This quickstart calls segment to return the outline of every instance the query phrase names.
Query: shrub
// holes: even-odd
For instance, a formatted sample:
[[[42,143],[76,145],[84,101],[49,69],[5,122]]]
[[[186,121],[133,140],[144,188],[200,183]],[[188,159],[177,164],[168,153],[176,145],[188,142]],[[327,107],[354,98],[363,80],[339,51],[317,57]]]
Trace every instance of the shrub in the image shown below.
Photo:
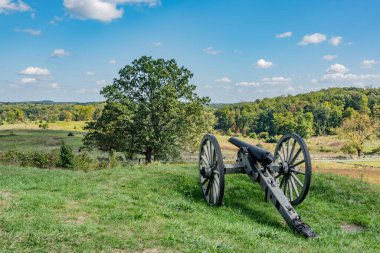
[[[269,136],[269,133],[267,132],[261,132],[258,134],[258,138],[263,140],[267,140]]]
[[[87,171],[91,170],[94,166],[94,162],[92,158],[87,154],[89,153],[82,153],[76,156],[75,155],[74,162],[74,166],[75,170],[82,170]]]
[[[67,136],[71,137],[75,135],[71,132],[69,132]]]
[[[75,156],[73,151],[72,148],[64,143],[61,144],[60,150],[59,157],[57,165],[59,167],[70,169],[72,169],[74,168]]]
[[[47,122],[39,124],[39,128],[46,129],[48,129],[49,126]]]
[[[254,132],[253,132],[249,134],[249,137],[253,139],[257,139],[257,134]]]

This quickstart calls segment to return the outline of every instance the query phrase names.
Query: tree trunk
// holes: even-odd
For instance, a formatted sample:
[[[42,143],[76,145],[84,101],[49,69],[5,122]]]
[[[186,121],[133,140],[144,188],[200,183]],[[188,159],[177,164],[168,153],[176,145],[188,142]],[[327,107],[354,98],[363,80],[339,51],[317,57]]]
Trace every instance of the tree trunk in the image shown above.
[[[145,161],[146,163],[150,163],[152,162],[152,158],[153,148],[151,147],[147,147],[145,153]]]
[[[358,158],[360,158],[362,153],[362,150],[361,149],[357,149]]]

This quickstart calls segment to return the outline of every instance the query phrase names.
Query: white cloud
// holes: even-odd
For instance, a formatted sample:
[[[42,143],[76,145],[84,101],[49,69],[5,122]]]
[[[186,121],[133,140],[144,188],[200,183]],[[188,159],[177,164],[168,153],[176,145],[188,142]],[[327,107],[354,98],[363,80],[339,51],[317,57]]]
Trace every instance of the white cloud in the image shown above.
[[[203,50],[203,51],[208,54],[213,55],[217,55],[223,52],[223,50],[217,50],[210,46],[206,48]]]
[[[323,56],[322,59],[328,61],[335,59],[339,56],[337,55],[328,55],[330,54]]]
[[[256,63],[256,68],[263,68],[263,69],[272,67],[273,65],[273,63],[269,61],[267,61],[263,59],[259,59]]]
[[[99,91],[100,90],[96,88],[92,89],[81,88],[81,89],[76,90],[75,93],[85,94],[86,93],[98,93]]]
[[[57,83],[51,83],[47,85],[47,88],[56,89],[60,89],[60,85]]]
[[[235,83],[236,86],[245,87],[259,87],[260,85],[260,83],[258,82],[249,82],[243,81],[245,82],[239,82]]]
[[[49,70],[45,68],[33,67],[27,67],[27,68],[19,72],[20,74],[29,75],[39,75],[46,76],[50,75],[50,71]]]
[[[19,12],[31,11],[31,8],[21,0],[13,1],[15,0],[0,0],[0,13]]]
[[[115,19],[123,17],[124,9],[118,6],[123,4],[136,5],[141,5],[143,4],[153,8],[161,2],[158,0],[64,0],[63,5],[68,11],[71,17],[72,17],[84,20],[88,19],[97,20],[103,22],[110,22]]]
[[[343,73],[328,73],[324,75],[322,79],[325,81],[332,81],[330,82],[338,81],[357,82],[372,81],[376,80],[380,80],[380,75],[372,74],[363,74],[357,75],[359,74]]]
[[[326,39],[326,35],[319,33],[315,33],[310,35],[308,34],[306,34],[303,38],[298,44],[301,45],[316,44],[324,42]]]
[[[96,74],[92,71],[88,71],[84,73],[87,74],[85,75],[92,76]]]
[[[349,72],[349,69],[344,66],[345,65],[339,64],[334,64],[330,66],[326,71],[326,72],[330,74],[339,73],[345,73]]]
[[[343,40],[344,39],[340,36],[334,36],[336,37],[332,37],[329,41],[329,44],[333,46],[337,46],[341,44]]]
[[[222,77],[215,80],[215,82],[217,82],[230,83],[231,81],[231,79],[227,77]]]
[[[64,0],[63,5],[68,11],[72,17],[85,20],[88,19],[96,20],[104,22],[110,22],[115,19],[122,17],[124,10],[117,7],[117,3],[108,1],[96,0]]]
[[[375,65],[378,64],[378,61],[372,60],[363,60],[361,64],[361,68],[365,68],[369,69],[367,68],[371,68]]]
[[[163,44],[159,41],[156,41],[151,44],[155,47],[159,47]]]
[[[42,34],[41,30],[36,30],[32,29],[28,28],[30,29],[25,29],[15,28],[14,31],[16,32],[23,33],[27,33],[34,36],[37,36]]]
[[[36,79],[35,78],[31,78],[27,77],[29,78],[24,78],[20,79],[20,82],[24,84],[32,83],[36,82]]]
[[[271,84],[275,85],[280,84],[287,84],[291,83],[292,79],[291,78],[287,78],[282,76],[275,76],[277,77],[273,77],[267,78],[269,77],[263,78],[261,80],[263,85],[264,84]]]
[[[104,80],[98,80],[100,81],[96,81],[97,86],[98,85],[105,86],[107,82]]]
[[[348,73],[349,71],[350,70],[343,65],[339,64],[332,64],[326,71],[322,78],[323,81],[332,82],[348,82],[356,84],[354,85],[365,86],[364,82],[373,81],[379,81],[380,79],[380,75],[378,74],[356,74]]]
[[[110,64],[115,64],[118,62],[114,59],[112,59],[107,62]]]
[[[60,25],[59,24],[63,19],[63,18],[56,16],[54,17],[53,18],[53,19],[49,21],[49,24],[56,26]]]
[[[315,78],[314,78],[309,81],[313,84],[318,84],[318,80]]]
[[[291,37],[292,36],[292,32],[288,31],[289,32],[286,32],[279,34],[276,35],[276,38],[281,38],[279,39],[284,38]]]
[[[290,86],[286,88],[285,91],[290,92],[294,91],[296,89],[294,87]]]
[[[56,58],[60,57],[69,56],[71,55],[69,51],[68,53],[65,49],[60,48],[62,49],[54,49],[52,55],[50,56],[54,57],[58,57]]]

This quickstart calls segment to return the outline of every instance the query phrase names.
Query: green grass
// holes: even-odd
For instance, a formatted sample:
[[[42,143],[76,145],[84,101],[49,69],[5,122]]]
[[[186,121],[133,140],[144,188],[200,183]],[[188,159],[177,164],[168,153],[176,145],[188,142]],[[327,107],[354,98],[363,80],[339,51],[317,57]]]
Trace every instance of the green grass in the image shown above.
[[[137,251],[144,252],[380,252],[380,187],[359,181],[327,174],[315,174],[309,198],[296,209],[304,220],[319,234],[319,238],[312,240],[305,239],[293,233],[284,223],[280,216],[272,205],[263,201],[263,193],[243,175],[227,175],[224,205],[218,209],[208,206],[202,198],[198,184],[196,167],[192,165],[151,165],[153,166],[122,168],[87,173],[61,170],[46,170],[0,166],[0,252],[133,252]],[[365,228],[363,232],[357,233],[343,232],[340,227],[343,224],[358,224]]]
[[[67,136],[70,131],[44,130],[0,130],[0,151],[5,151],[11,149],[17,149],[23,151],[39,150],[44,151],[49,151],[53,149],[58,148],[63,141],[67,144],[71,146],[77,151],[81,145],[82,147],[82,140],[84,133],[82,132],[73,132],[75,136]]]

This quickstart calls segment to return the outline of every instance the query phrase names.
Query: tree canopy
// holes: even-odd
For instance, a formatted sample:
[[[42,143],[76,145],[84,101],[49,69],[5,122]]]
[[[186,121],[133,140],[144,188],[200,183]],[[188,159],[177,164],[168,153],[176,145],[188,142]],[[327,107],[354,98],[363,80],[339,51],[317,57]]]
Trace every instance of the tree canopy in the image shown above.
[[[186,67],[179,67],[174,59],[166,60],[144,56],[133,61],[131,65],[127,65],[119,71],[119,78],[115,78],[112,84],[104,87],[101,93],[106,99],[106,103],[101,115],[98,120],[88,124],[86,128],[88,132],[85,137],[84,141],[87,146],[91,148],[95,147],[105,151],[114,150],[124,152],[130,156],[138,154],[144,155],[147,163],[153,160],[171,160],[180,156],[180,151],[186,148],[192,148],[207,128],[210,121],[204,120],[205,112],[205,105],[210,101],[208,97],[199,97],[195,92],[196,86],[189,83],[193,75]]]

